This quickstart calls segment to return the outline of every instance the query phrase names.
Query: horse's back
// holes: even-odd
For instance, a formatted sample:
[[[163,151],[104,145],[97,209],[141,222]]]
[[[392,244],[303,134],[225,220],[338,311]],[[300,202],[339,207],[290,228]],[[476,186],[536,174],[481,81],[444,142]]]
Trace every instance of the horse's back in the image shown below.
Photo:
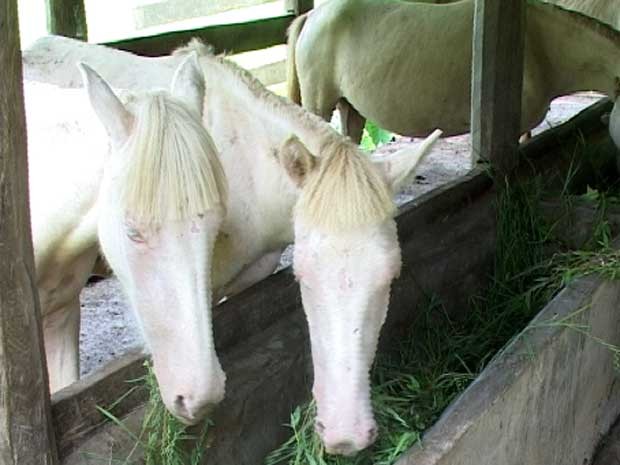
[[[101,71],[103,76],[116,88],[123,89],[167,88],[176,67],[181,59],[177,57],[146,58],[138,56],[131,53],[99,45],[86,43],[80,41],[59,36],[47,36],[39,39],[23,52],[22,59],[25,80],[57,85],[62,87],[71,88],[82,87],[82,79],[76,64],[80,62],[85,62],[93,68]]]
[[[566,9],[575,11],[596,19],[609,25],[620,31],[620,5],[618,0],[591,0],[587,1],[581,0],[541,0],[544,2],[554,4]]]
[[[469,99],[473,2],[468,0],[442,5],[384,0],[348,0],[341,2],[329,2],[316,9],[307,20],[296,47],[298,70],[303,106],[315,112],[309,101],[323,99],[331,93],[350,102],[357,111],[380,124],[402,134],[408,134],[411,120],[418,119],[414,126],[426,128],[417,136],[431,131],[446,113],[455,114],[456,124],[466,123],[468,117],[454,111],[464,107],[458,99]],[[416,108],[429,109],[424,113],[418,112]],[[444,76],[456,76],[450,80]]]

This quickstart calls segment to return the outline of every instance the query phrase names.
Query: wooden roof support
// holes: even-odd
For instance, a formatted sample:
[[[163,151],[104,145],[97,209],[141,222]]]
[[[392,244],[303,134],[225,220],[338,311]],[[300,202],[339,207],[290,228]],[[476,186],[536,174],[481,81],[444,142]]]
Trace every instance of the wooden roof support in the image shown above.
[[[500,173],[507,174],[517,165],[518,160],[517,153],[520,131],[525,19],[526,6],[524,0],[476,0],[473,41],[472,102],[471,109],[472,157],[475,162],[480,159],[490,161],[493,167]]]
[[[45,0],[46,4],[47,24],[48,33],[86,41],[88,36],[87,29],[87,24],[84,0]]]
[[[5,465],[53,465],[58,463],[51,421],[50,399],[40,323],[38,296],[34,280],[35,275],[29,212],[25,117],[22,87],[22,71],[16,0],[0,0],[0,100],[0,464]]]
[[[285,5],[287,12],[291,13],[298,16],[307,12],[314,8],[314,0],[285,0]]]
[[[265,48],[286,43],[286,31],[294,17],[293,15],[281,16],[240,23],[216,25],[195,29],[179,31],[173,31],[151,36],[140,37],[103,43],[103,45],[145,56],[157,56],[168,55],[177,48],[187,44],[192,38],[196,37],[213,46],[216,52],[238,53]]]

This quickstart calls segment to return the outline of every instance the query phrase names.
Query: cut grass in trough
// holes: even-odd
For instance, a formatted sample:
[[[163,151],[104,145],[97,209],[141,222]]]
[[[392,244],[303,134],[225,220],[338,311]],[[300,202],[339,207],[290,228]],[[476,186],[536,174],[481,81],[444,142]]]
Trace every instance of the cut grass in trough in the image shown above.
[[[620,252],[610,249],[608,237],[604,234],[597,242],[598,250],[589,252],[571,251],[556,253],[550,259],[548,253],[552,240],[553,226],[546,223],[538,209],[541,192],[540,180],[535,180],[522,187],[505,186],[497,205],[497,243],[494,272],[486,292],[472,299],[469,312],[458,320],[451,320],[437,299],[433,299],[422,309],[406,340],[401,341],[392,353],[379,355],[372,372],[372,391],[373,407],[380,431],[377,442],[370,448],[350,458],[326,455],[313,427],[315,411],[313,404],[297,408],[291,417],[292,437],[266,458],[266,465],[392,465],[399,455],[421,440],[422,433],[435,422],[444,410],[478,375],[498,351],[514,338],[563,286],[578,277],[599,273],[610,280],[620,277]],[[616,356],[619,350],[609,346]]]
[[[102,415],[118,426],[135,441],[135,447],[124,460],[114,460],[107,458],[100,458],[103,463],[125,465],[199,465],[203,463],[203,457],[208,445],[208,435],[210,420],[205,420],[201,425],[191,428],[197,433],[193,434],[188,432],[188,427],[177,420],[168,412],[163,403],[158,387],[157,381],[150,362],[145,362],[147,373],[141,378],[134,380],[136,386],[142,386],[147,389],[149,398],[146,408],[141,430],[138,436],[131,432],[125,424],[112,413],[113,406],[107,409],[99,408]],[[142,459],[135,459],[134,454],[140,448],[142,453]]]

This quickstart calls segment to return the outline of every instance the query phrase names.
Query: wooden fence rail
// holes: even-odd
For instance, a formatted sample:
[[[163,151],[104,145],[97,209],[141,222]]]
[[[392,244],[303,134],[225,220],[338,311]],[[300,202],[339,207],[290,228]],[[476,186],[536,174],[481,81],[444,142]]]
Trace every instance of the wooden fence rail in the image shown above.
[[[286,43],[286,31],[295,16],[290,15],[276,17],[241,23],[210,26],[197,29],[170,32],[152,36],[134,38],[104,43],[104,45],[146,56],[157,56],[168,55],[175,49],[187,43],[191,39],[196,37],[213,46],[217,52],[224,52],[237,53],[265,48]]]

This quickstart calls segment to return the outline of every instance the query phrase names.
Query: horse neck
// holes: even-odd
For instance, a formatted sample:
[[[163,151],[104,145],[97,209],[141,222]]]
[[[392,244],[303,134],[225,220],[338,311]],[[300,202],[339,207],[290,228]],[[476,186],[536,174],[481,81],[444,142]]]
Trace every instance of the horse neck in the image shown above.
[[[328,125],[300,108],[286,102],[262,89],[253,89],[239,76],[238,71],[227,64],[217,61],[206,63],[207,88],[205,117],[206,125],[216,142],[230,187],[229,204],[230,214],[235,215],[235,210],[249,208],[255,217],[258,235],[262,231],[276,242],[289,243],[293,241],[292,212],[298,196],[298,189],[289,179],[276,157],[280,146],[289,135],[296,134],[313,154],[318,154],[322,143],[332,130]],[[218,85],[209,86],[209,81]]]
[[[612,30],[603,25],[597,25],[595,20],[548,5],[529,3],[528,8],[528,23],[527,40],[529,41],[527,53],[528,58],[546,62],[546,74],[539,76],[550,87],[549,91],[554,97],[582,90],[595,90],[612,96],[614,92],[614,78],[620,75],[620,33],[614,34]],[[539,49],[545,54],[542,58]]]

